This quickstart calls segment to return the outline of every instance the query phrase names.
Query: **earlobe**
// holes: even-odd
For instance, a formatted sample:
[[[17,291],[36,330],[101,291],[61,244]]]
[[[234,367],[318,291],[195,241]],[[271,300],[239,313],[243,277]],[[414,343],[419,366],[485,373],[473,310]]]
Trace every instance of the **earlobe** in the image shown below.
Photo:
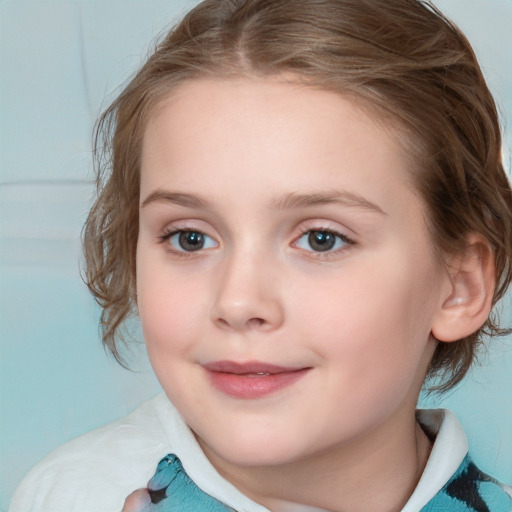
[[[466,237],[466,246],[463,252],[452,256],[449,262],[447,279],[449,279],[448,293],[442,299],[442,303],[432,325],[432,335],[440,341],[449,342],[459,340],[479,330],[486,321],[492,308],[492,302],[495,288],[496,274],[493,252],[489,242],[481,235],[474,233]]]

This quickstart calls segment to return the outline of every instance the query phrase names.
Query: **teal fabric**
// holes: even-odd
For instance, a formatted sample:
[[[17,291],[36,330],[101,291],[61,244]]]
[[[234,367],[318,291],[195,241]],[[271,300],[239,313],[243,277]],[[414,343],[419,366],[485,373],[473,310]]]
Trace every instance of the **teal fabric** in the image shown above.
[[[150,509],[168,512],[175,511],[193,510],[209,512],[223,512],[232,510],[202,491],[188,476],[183,467],[180,460],[174,455],[168,455],[158,464],[156,473],[148,484],[148,488],[151,499],[156,506]]]
[[[466,457],[452,477],[436,496],[423,508],[420,512],[442,512],[446,511],[455,512],[512,512],[512,498],[506,491],[504,486],[496,480],[478,469],[469,456]]]
[[[146,490],[148,495],[146,502],[129,506],[125,505],[123,512],[183,512],[187,511],[202,512],[234,512],[232,509],[205,493],[192,481],[185,471],[178,457],[170,453],[160,461],[157,467],[156,472],[149,482]]]
[[[190,478],[186,473],[178,457],[170,453],[160,461],[155,474],[148,483],[146,502],[135,507],[124,507],[124,512],[177,512],[190,511],[213,512],[236,512],[230,508],[202,491]],[[505,490],[504,486],[478,469],[469,456],[466,457],[456,472],[443,488],[420,512],[512,512],[512,498]]]

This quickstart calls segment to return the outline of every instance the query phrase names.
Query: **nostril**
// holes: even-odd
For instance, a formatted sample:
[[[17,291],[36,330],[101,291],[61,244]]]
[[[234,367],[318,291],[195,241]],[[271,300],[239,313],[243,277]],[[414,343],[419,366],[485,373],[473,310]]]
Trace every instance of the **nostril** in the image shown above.
[[[264,319],[260,318],[252,318],[247,321],[247,326],[250,328],[256,328],[260,327],[266,323]]]
[[[218,325],[223,328],[228,327],[229,327],[229,323],[224,319],[222,318],[218,318],[217,321]]]
[[[231,321],[221,317],[216,319],[217,325],[221,328],[233,328],[237,330],[257,329],[261,327],[268,323],[263,318],[257,317],[252,317],[245,321],[237,322],[236,319]]]

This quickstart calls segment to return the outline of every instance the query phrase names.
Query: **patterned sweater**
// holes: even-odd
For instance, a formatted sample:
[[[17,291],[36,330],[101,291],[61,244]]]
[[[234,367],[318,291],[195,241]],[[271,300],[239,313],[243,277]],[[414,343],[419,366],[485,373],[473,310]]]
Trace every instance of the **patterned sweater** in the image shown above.
[[[228,507],[199,489],[186,473],[178,457],[171,454],[163,458],[159,463],[155,474],[149,482],[147,488],[136,491],[126,500],[123,512],[183,512],[190,511],[213,512],[233,512],[232,508]],[[446,484],[420,512],[512,512],[512,497],[507,488],[478,469],[469,456],[466,456],[455,474]]]

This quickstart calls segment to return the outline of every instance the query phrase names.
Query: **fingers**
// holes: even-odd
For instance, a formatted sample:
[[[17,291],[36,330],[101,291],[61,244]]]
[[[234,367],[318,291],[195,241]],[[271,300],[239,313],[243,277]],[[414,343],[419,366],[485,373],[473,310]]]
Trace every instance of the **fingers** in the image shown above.
[[[150,496],[147,489],[143,488],[137,490],[133,492],[127,497],[123,506],[122,512],[144,512],[151,502]]]

